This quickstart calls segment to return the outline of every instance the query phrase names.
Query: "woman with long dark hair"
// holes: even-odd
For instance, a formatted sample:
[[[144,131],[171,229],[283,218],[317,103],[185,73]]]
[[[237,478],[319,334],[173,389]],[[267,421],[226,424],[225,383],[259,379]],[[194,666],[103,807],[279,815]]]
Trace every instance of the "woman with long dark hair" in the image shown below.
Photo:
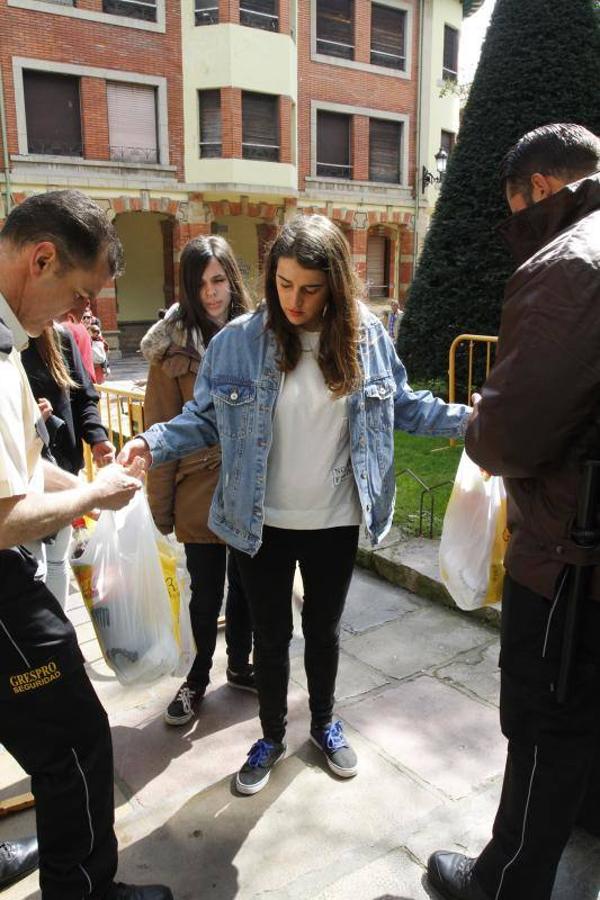
[[[212,341],[196,384],[194,399],[175,420],[155,427],[126,445],[120,459],[127,461],[141,455],[149,465],[160,464],[220,439],[224,460],[209,519],[211,528],[232,546],[251,609],[255,642],[255,664],[263,737],[253,745],[235,780],[240,793],[254,794],[267,784],[272,767],[285,753],[289,648],[292,631],[291,596],[296,563],[300,566],[304,587],[302,618],[311,722],[310,736],[336,775],[349,778],[357,772],[357,758],[333,712],[339,652],[340,621],[354,565],[361,519],[375,545],[384,537],[392,523],[395,492],[393,428],[412,433],[455,436],[463,433],[470,408],[444,402],[425,391],[413,391],[407,383],[406,373],[380,320],[359,301],[364,291],[353,270],[348,244],[340,230],[324,216],[297,217],[283,227],[271,248],[265,267],[265,304],[254,314],[237,319]]]
[[[181,254],[179,302],[170,307],[164,318],[153,325],[142,340],[141,349],[150,366],[145,398],[145,417],[148,425],[178,416],[187,402],[192,400],[195,380],[210,341],[227,323],[249,309],[249,299],[236,260],[227,242],[218,236],[196,238],[188,243]],[[208,684],[216,642],[218,617],[223,599],[226,568],[226,545],[207,525],[209,509],[219,477],[221,452],[216,438],[212,445],[178,462],[172,462],[148,474],[148,498],[156,526],[165,535],[174,530],[178,540],[184,544],[191,585],[190,613],[197,654],[187,678],[166,710],[165,719],[169,725],[184,725],[194,716]],[[253,670],[249,661],[252,639],[248,607],[240,586],[234,559],[230,556],[227,572],[229,585],[226,605],[227,681],[233,687],[255,691]]]

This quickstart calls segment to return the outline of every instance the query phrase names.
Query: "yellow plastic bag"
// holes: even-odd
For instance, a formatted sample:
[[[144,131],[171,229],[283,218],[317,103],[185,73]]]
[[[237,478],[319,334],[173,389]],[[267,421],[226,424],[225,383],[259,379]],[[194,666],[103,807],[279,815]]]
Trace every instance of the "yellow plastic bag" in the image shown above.
[[[501,601],[504,574],[503,560],[509,536],[506,525],[506,495],[502,479],[498,476],[485,476],[463,451],[444,520],[439,555],[441,580],[460,609],[472,610]]]
[[[155,535],[163,576],[169,597],[172,621],[172,630],[179,649],[179,656],[177,664],[172,673],[174,676],[185,677],[190,670],[196,655],[196,649],[191,624],[189,605],[191,592],[189,575],[186,564],[184,546],[171,535],[165,536],[155,529]]]

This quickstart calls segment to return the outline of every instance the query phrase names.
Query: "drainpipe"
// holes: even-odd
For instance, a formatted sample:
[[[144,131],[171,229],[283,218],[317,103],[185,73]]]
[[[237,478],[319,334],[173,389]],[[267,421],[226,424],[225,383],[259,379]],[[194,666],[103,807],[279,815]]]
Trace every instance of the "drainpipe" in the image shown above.
[[[2,142],[3,152],[3,168],[5,180],[5,194],[6,216],[10,211],[12,206],[11,201],[10,166],[8,147],[6,121],[6,115],[4,101],[4,92],[2,74],[2,69],[0,64],[0,138]]]
[[[419,0],[419,27],[420,31],[419,38],[418,77],[416,121],[416,149],[415,182],[414,224],[413,237],[413,261],[412,272],[414,277],[417,265],[418,235],[418,230],[420,195],[420,179],[422,151],[421,144],[422,93],[423,81],[423,68],[424,26],[425,0]]]

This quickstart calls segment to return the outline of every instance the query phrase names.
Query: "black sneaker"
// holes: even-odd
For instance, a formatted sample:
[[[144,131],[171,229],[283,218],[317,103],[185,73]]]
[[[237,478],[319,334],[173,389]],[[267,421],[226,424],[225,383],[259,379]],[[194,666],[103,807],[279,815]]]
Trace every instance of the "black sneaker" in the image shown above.
[[[245,672],[237,672],[228,667],[226,673],[227,683],[233,688],[244,690],[255,693],[258,693],[256,685],[254,671],[252,667],[249,667]]]
[[[236,788],[241,794],[251,795],[260,791],[268,782],[272,768],[285,755],[286,749],[285,743],[279,743],[264,739],[259,739],[250,749],[247,760],[237,774],[236,779]]]
[[[348,743],[344,735],[342,724],[339,720],[321,729],[311,728],[311,741],[325,754],[329,768],[337,775],[344,778],[354,777],[357,771],[357,757],[355,752]]]
[[[165,722],[170,725],[179,726],[186,724],[196,715],[200,702],[204,695],[204,689],[186,681],[179,689],[175,697],[168,707],[165,713]]]

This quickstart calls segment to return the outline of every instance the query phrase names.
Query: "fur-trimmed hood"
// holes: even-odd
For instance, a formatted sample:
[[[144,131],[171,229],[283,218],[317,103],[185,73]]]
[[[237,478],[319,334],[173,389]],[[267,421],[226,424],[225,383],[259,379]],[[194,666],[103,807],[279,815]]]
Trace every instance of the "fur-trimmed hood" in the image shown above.
[[[165,373],[173,377],[179,377],[189,371],[196,373],[200,367],[201,362],[205,352],[205,348],[200,329],[186,329],[182,322],[178,319],[179,304],[173,304],[167,311],[165,318],[153,324],[141,341],[140,348],[143,356],[152,365],[161,365]]]

